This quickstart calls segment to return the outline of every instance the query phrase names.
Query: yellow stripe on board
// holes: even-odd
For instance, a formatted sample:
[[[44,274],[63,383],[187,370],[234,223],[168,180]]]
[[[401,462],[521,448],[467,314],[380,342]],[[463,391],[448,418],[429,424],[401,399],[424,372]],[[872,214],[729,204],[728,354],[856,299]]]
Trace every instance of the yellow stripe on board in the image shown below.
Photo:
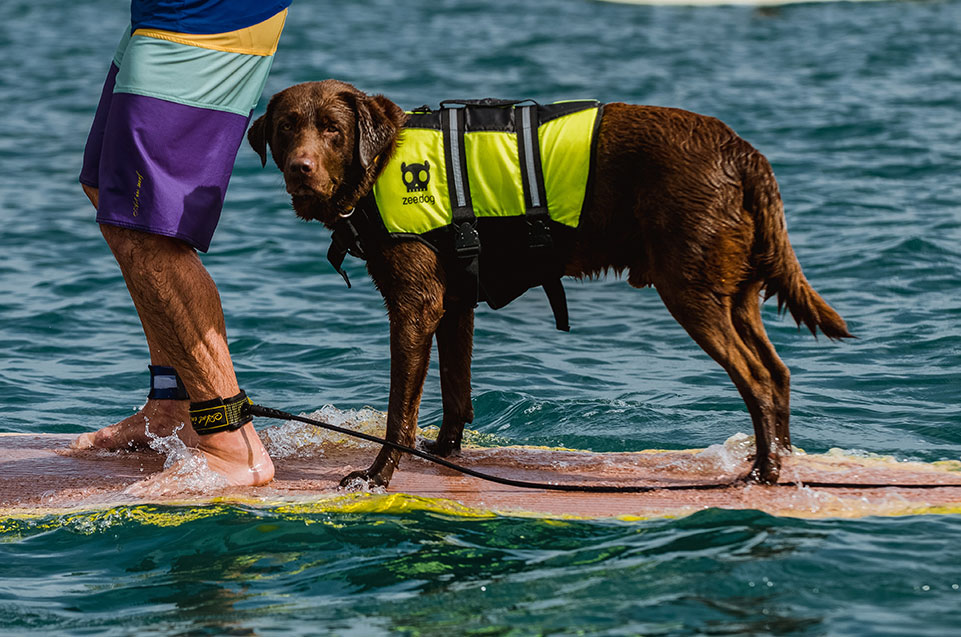
[[[172,527],[221,515],[235,515],[253,507],[274,516],[263,518],[266,523],[278,520],[301,520],[312,524],[314,516],[321,514],[375,514],[402,515],[419,512],[469,519],[485,519],[503,516],[536,519],[548,524],[561,524],[595,519],[599,517],[567,514],[550,514],[514,509],[506,510],[469,507],[450,499],[415,496],[403,493],[387,494],[369,494],[363,493],[288,500],[278,500],[236,497],[212,497],[168,502],[163,504],[125,505],[110,505],[101,509],[86,507],[65,510],[57,507],[43,507],[27,510],[16,508],[0,508],[0,543],[23,535],[66,527],[81,534],[99,533],[117,525],[136,524],[145,526]],[[800,503],[796,509],[786,509],[774,514],[784,517],[807,519],[831,518],[852,519],[870,516],[893,517],[924,515],[961,515],[961,506],[891,501],[880,506],[858,501],[856,497],[842,499],[831,495],[832,505],[827,511],[812,511]],[[678,519],[704,508],[693,507],[637,515],[625,514],[611,516],[606,519],[634,522],[655,519]],[[339,526],[347,522],[326,518],[317,522]]]
[[[85,534],[100,532],[112,526],[130,523],[147,526],[172,527],[220,515],[235,514],[240,508],[255,508],[276,514],[277,520],[294,519],[326,513],[381,514],[401,515],[419,511],[455,517],[472,518],[489,518],[497,516],[497,512],[469,507],[445,498],[430,498],[405,494],[379,494],[359,493],[296,499],[263,499],[248,497],[199,496],[191,499],[175,500],[161,504],[123,505],[107,505],[102,509],[86,507],[67,509],[55,507],[39,507],[29,510],[14,508],[0,508],[0,535],[29,531],[34,532],[66,527]]]
[[[216,34],[189,34],[163,30],[144,28],[135,30],[133,35],[156,38],[196,47],[234,53],[262,56],[271,56],[276,52],[287,14],[287,8],[268,19],[250,27],[234,31]]]

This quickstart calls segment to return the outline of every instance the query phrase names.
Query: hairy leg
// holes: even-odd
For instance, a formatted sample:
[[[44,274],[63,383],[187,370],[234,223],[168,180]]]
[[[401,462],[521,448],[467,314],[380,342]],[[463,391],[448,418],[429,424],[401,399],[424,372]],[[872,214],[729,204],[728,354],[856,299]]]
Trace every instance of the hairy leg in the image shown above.
[[[96,449],[115,450],[149,449],[150,437],[147,432],[160,437],[167,437],[175,433],[187,446],[196,446],[198,438],[189,425],[189,402],[185,401],[149,399],[137,413],[115,424],[103,428],[97,431],[80,435],[71,445],[75,449]],[[151,363],[155,365],[170,365],[170,356],[162,350],[159,339],[150,332],[150,324],[141,320],[150,351]],[[99,207],[99,189],[81,183],[83,190],[95,209]]]
[[[227,345],[225,325],[218,291],[195,251],[179,240],[103,224],[101,229],[120,266],[127,286],[142,322],[154,362],[175,367],[182,379],[193,402],[235,396],[239,391]],[[197,437],[197,448],[205,457],[210,468],[223,476],[233,485],[254,485],[269,482],[273,476],[273,466],[252,425],[248,423],[240,430]]]

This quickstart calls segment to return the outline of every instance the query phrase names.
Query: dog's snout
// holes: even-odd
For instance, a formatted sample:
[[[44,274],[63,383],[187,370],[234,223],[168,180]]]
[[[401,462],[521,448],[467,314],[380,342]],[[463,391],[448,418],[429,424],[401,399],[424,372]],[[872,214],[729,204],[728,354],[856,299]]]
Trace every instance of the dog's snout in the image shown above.
[[[305,175],[310,175],[316,171],[316,162],[312,159],[305,156],[301,156],[292,159],[289,166],[291,171],[297,173]]]

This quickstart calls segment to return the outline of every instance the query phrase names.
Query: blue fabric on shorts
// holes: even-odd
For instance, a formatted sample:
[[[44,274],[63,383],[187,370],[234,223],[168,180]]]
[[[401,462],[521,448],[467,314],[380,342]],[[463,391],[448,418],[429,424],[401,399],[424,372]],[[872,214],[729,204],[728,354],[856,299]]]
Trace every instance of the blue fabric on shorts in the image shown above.
[[[184,33],[201,34],[220,33],[244,28],[260,23],[291,5],[291,0],[132,0],[131,7],[131,29],[150,28],[168,30]]]

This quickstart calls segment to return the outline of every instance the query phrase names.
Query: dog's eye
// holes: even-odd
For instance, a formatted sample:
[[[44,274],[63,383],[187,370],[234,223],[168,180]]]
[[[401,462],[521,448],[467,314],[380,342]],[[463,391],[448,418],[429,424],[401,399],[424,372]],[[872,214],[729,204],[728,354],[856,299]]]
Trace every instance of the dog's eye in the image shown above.
[[[289,132],[293,129],[293,125],[289,122],[284,122],[280,124],[279,128],[280,130],[285,132]]]
[[[329,124],[324,127],[325,132],[330,133],[337,133],[340,131],[339,130],[335,125]]]

